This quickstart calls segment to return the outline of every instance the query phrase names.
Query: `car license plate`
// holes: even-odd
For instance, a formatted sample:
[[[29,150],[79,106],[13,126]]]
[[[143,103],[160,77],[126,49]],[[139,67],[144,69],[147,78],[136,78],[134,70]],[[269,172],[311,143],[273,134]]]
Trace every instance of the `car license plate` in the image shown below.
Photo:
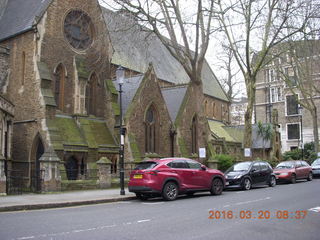
[[[142,179],[142,174],[135,174],[133,178],[136,179]]]
[[[229,184],[229,182],[226,182],[226,186],[230,185]]]

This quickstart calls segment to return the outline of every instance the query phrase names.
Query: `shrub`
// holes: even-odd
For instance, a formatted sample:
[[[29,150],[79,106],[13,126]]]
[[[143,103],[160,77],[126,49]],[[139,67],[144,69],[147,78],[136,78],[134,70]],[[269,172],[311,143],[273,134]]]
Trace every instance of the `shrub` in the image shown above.
[[[215,155],[214,157],[218,162],[218,169],[222,171],[225,171],[226,170],[233,165],[235,161],[235,157],[230,155],[222,154],[217,154],[219,155]]]
[[[303,156],[302,154],[302,150],[300,149],[295,149],[291,151],[288,151],[283,154],[283,160],[301,160],[302,158],[310,163],[317,158],[317,154],[314,151],[314,142],[311,142],[304,144]]]
[[[304,159],[310,163],[311,163],[317,158],[317,154],[314,149],[314,142],[310,142],[305,144],[304,145]]]
[[[302,159],[302,151],[299,149],[293,149],[295,150],[288,151],[284,153],[283,154],[283,159],[284,161],[291,160],[298,160]]]

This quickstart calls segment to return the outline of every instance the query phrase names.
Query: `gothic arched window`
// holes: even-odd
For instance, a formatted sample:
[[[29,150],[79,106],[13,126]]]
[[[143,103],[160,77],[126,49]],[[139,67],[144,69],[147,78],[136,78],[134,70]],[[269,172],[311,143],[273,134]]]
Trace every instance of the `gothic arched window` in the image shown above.
[[[88,115],[95,115],[97,114],[96,109],[97,111],[97,90],[98,80],[96,74],[92,74],[89,81],[86,86],[86,102],[85,100],[86,111]]]
[[[65,80],[65,76],[66,74],[65,67],[61,64],[60,63],[56,69],[55,74],[54,94],[54,95],[57,106],[57,108],[61,110],[62,112],[64,109],[64,94]]]
[[[155,153],[156,151],[156,145],[157,141],[156,140],[156,135],[157,117],[156,112],[153,106],[151,106],[147,111],[145,117],[145,122],[146,126],[145,131],[145,152],[150,153]]]
[[[77,159],[74,157],[70,157],[67,161],[65,165],[67,178],[69,180],[77,180],[79,171],[79,168]]]
[[[204,110],[205,116],[209,117],[207,116],[209,115],[208,112],[209,112],[208,109],[208,102],[206,99],[204,105]]]
[[[214,102],[212,104],[213,116],[215,119],[216,115],[216,103]]]
[[[195,115],[192,120],[191,131],[191,138],[192,142],[191,140],[192,148],[192,153],[197,153],[198,146],[197,141],[197,119]]]

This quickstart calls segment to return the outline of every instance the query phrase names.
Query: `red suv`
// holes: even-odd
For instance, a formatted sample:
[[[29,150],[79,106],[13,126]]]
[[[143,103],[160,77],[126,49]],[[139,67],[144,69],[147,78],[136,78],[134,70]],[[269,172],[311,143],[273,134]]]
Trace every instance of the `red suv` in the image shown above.
[[[185,194],[190,195],[200,191],[210,191],[212,195],[220,195],[225,187],[225,178],[222,172],[218,170],[210,169],[196,161],[184,158],[165,158],[163,159],[159,159],[144,161],[138,164],[135,169],[131,172],[128,187],[130,192],[134,192],[138,198],[144,200],[154,196],[161,196],[166,200],[175,200],[179,194]]]

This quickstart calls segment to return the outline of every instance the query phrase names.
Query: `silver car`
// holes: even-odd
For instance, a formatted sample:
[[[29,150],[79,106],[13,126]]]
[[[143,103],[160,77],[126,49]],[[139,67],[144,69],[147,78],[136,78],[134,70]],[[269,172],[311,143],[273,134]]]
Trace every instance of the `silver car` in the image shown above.
[[[318,158],[311,164],[312,170],[312,172],[314,176],[316,175],[320,175],[320,158]]]

